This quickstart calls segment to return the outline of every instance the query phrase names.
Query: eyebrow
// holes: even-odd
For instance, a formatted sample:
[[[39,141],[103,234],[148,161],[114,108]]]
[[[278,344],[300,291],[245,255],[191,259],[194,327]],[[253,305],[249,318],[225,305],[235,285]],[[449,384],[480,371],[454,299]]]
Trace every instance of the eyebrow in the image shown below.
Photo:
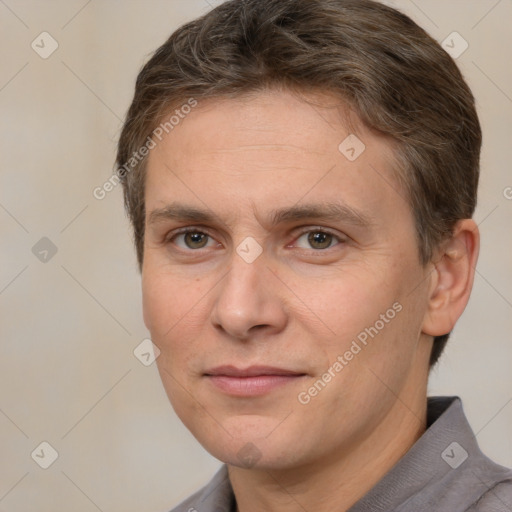
[[[367,215],[360,211],[345,204],[332,202],[324,202],[311,204],[299,205],[272,210],[269,216],[270,224],[274,226],[281,223],[305,220],[308,219],[312,220],[341,221],[359,227],[370,227],[373,223],[371,219]],[[198,208],[175,202],[164,207],[155,209],[150,212],[148,216],[148,224],[150,225],[168,220],[186,221],[196,223],[207,223],[219,222],[225,224],[211,210]]]
[[[179,203],[172,203],[162,208],[158,208],[151,211],[148,216],[148,224],[154,224],[162,221],[173,220],[188,221],[198,223],[207,223],[218,219],[212,212],[206,209],[200,209]]]
[[[274,210],[271,215],[271,223],[274,225],[285,222],[296,221],[310,219],[332,221],[343,221],[349,224],[360,227],[369,227],[372,223],[369,217],[361,212],[345,204],[327,202],[327,203],[296,205],[291,207]]]

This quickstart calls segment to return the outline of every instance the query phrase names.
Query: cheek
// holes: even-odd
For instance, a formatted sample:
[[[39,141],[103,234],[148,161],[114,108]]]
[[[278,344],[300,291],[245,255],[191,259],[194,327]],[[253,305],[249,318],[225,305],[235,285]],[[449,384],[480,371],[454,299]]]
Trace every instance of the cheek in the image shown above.
[[[309,332],[317,348],[324,352],[325,363],[332,365],[339,356],[345,357],[349,371],[342,372],[345,377],[338,378],[337,382],[347,384],[348,373],[354,372],[349,379],[349,389],[378,385],[378,379],[367,369],[369,368],[386,380],[393,381],[402,379],[401,371],[409,365],[414,354],[422,319],[422,300],[416,293],[412,294],[410,282],[403,277],[417,273],[403,265],[400,270],[388,265],[379,269],[364,267],[338,272],[322,279],[316,278],[314,283],[296,279],[292,286],[297,296],[303,299],[307,306],[296,310],[296,316],[303,328]]]
[[[209,310],[210,306],[204,283],[194,278],[186,279],[162,272],[151,274],[147,273],[143,277],[143,307],[145,324],[151,334],[151,340],[162,350],[157,362],[162,372],[163,368],[181,380],[192,378],[192,373],[197,370],[198,362],[208,351],[209,347],[204,345],[207,338],[203,331],[208,328]],[[173,387],[172,379],[166,379],[167,386]]]
[[[179,324],[197,309],[193,306],[200,306],[201,289],[195,279],[183,280],[167,271],[143,270],[142,281],[143,315],[146,326],[152,334],[160,338],[166,337],[173,331],[179,328]]]
[[[300,322],[316,335],[324,338],[328,345],[350,344],[351,340],[362,330],[379,320],[379,315],[387,311],[397,299],[398,292],[396,284],[381,277],[390,274],[385,272],[376,272],[368,267],[361,265],[356,268],[339,268],[333,271],[326,272],[322,275],[311,276],[306,279],[296,275],[283,279],[294,293],[298,300],[293,299],[297,306],[295,312]]]
[[[168,286],[162,286],[162,281],[152,272],[143,269],[142,278],[142,300],[144,321],[146,326],[153,336],[159,335],[160,338],[163,328],[163,324],[167,323],[169,315],[173,310],[172,306],[169,302],[169,290]]]

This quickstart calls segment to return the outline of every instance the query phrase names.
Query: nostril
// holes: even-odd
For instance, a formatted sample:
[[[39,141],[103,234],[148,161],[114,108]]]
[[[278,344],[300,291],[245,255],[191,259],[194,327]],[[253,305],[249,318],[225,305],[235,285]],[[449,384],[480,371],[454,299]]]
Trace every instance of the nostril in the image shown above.
[[[257,332],[265,329],[271,327],[267,324],[257,324],[259,325],[252,326],[249,330],[249,332]]]

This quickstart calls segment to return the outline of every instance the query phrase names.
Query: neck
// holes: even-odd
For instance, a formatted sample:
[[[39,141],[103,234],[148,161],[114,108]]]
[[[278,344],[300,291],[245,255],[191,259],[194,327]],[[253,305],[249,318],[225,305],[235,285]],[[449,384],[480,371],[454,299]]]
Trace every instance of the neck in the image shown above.
[[[425,431],[426,421],[426,382],[425,387],[417,386],[422,389],[411,390],[412,396],[398,398],[376,429],[359,441],[352,443],[355,447],[334,450],[328,457],[303,466],[282,470],[245,469],[228,465],[229,476],[237,502],[238,512],[276,511],[283,512],[302,512],[306,510],[314,510],[318,512],[336,511],[346,511],[370,490],[403,456]]]

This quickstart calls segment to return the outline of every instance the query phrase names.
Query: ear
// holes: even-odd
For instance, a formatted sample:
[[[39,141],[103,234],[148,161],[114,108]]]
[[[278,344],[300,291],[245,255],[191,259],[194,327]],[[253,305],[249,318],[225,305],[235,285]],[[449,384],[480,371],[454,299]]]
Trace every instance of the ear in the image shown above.
[[[431,276],[427,310],[422,327],[422,332],[432,336],[441,336],[450,332],[467,305],[473,284],[476,264],[478,258],[480,237],[478,227],[472,219],[462,219],[456,225],[451,238],[441,244],[432,263],[433,269]]]

